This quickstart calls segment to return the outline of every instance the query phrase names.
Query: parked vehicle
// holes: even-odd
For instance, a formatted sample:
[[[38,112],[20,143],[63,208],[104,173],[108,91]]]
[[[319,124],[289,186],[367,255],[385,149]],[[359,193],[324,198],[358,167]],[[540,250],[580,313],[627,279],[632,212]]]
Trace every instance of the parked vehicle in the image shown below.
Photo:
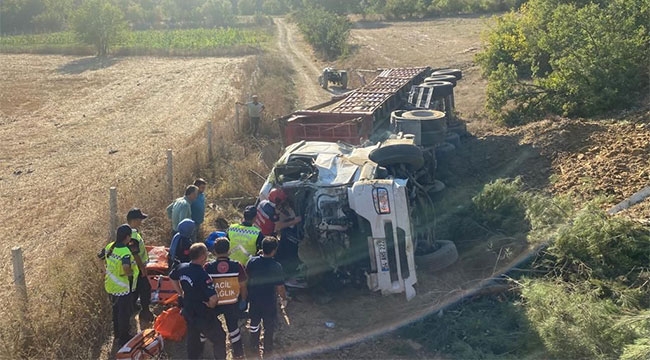
[[[328,89],[328,83],[334,83],[341,87],[342,89],[346,89],[348,84],[348,75],[346,70],[338,70],[334,68],[330,67],[325,67],[322,72],[318,79],[320,86],[324,89]]]

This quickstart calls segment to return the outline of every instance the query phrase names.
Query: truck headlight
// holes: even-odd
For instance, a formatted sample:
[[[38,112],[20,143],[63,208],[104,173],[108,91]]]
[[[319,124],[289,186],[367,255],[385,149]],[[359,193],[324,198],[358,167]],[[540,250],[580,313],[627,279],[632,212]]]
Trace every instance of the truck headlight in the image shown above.
[[[378,187],[380,188],[374,188],[372,192],[375,209],[378,214],[390,214],[390,206],[388,190],[385,188]]]

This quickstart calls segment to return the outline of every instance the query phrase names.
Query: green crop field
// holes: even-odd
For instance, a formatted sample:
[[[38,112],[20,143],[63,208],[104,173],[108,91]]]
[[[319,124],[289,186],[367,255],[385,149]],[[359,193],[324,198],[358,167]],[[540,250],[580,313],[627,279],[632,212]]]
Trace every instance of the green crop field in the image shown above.
[[[270,40],[271,36],[268,32],[261,29],[247,29],[225,28],[223,29],[195,29],[173,30],[153,30],[128,32],[114,48],[116,54],[127,55],[135,53],[140,54],[174,55],[178,54],[187,55],[234,54],[238,52],[247,53],[244,49],[259,48]],[[57,33],[26,35],[6,36],[0,37],[0,52],[57,53],[64,53],[78,54],[85,51],[92,52],[92,48],[80,43],[72,32],[58,32]],[[237,51],[226,51],[229,49],[240,49]]]

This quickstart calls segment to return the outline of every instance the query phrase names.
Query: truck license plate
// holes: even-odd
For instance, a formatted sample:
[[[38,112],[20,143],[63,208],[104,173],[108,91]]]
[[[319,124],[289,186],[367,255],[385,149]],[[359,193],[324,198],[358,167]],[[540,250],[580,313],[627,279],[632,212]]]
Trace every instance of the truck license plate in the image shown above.
[[[385,239],[384,240],[378,239],[380,240],[376,240],[377,249],[379,254],[380,261],[381,271],[389,271],[389,265]]]

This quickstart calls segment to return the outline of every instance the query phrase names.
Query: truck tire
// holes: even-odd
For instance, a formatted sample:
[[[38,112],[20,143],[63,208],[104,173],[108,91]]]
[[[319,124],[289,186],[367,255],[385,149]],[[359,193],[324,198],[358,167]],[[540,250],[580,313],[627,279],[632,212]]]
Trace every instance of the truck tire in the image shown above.
[[[327,90],[328,86],[328,81],[327,77],[323,74],[321,74],[318,79],[319,80],[319,84],[323,89]]]
[[[426,123],[422,125],[424,131],[442,131],[446,130],[446,118],[444,117],[444,113],[434,110],[417,109],[419,110],[404,111],[398,118],[406,120],[411,120],[426,121]]]
[[[424,83],[427,86],[433,88],[434,94],[434,98],[441,98],[449,96],[453,94],[453,90],[454,86],[451,82],[443,81],[432,81]]]
[[[448,124],[448,126],[447,131],[451,133],[455,133],[459,135],[460,137],[464,137],[469,135],[469,132],[467,131],[467,127],[465,123],[461,121],[455,121],[450,124]]]
[[[429,273],[439,271],[450,266],[458,260],[458,254],[456,246],[452,241],[446,240],[436,240],[434,243],[434,251],[426,254],[421,255],[415,254],[415,261],[419,271],[424,271]]]
[[[346,71],[341,71],[340,74],[341,82],[341,86],[343,89],[347,89],[348,81],[348,75]]]
[[[453,75],[433,75],[435,76],[431,76],[424,79],[424,83],[426,83],[436,81],[441,81],[450,82],[455,87],[457,83],[457,78]]]
[[[389,166],[401,164],[406,164],[413,170],[419,170],[424,164],[424,159],[423,154],[420,148],[414,145],[406,144],[395,144],[393,145],[384,146],[373,150],[369,153],[369,159],[381,166]]]
[[[431,76],[442,75],[451,75],[455,76],[457,80],[461,80],[462,78],[462,72],[460,69],[452,68],[447,68],[443,69],[440,69],[433,72],[432,72]]]

